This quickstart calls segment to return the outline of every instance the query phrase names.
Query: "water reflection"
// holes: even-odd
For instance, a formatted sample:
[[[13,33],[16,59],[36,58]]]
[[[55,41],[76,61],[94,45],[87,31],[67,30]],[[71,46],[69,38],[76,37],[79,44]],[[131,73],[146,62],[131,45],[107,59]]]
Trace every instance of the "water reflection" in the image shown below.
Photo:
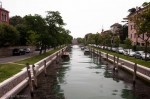
[[[128,73],[127,73],[123,70],[119,69],[119,71],[115,73],[112,69],[112,64],[106,65],[108,63],[96,55],[91,53],[88,55],[84,55],[84,51],[80,48],[77,46],[73,46],[70,57],[70,60],[65,61],[62,65],[62,68],[59,69],[58,74],[58,83],[56,84],[54,88],[54,92],[57,93],[58,98],[56,99],[150,99],[149,93],[150,87],[144,83],[138,80],[137,85],[133,88],[132,81],[132,75]],[[141,87],[138,85],[144,86],[145,91],[141,91]]]

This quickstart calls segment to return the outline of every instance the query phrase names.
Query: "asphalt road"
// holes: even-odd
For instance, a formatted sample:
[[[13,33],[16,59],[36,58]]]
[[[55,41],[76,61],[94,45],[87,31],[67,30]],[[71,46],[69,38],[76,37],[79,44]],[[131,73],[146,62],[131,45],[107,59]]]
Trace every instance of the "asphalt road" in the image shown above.
[[[8,57],[0,58],[0,63],[4,63],[13,62],[20,60],[27,59],[25,58],[30,58],[31,57],[39,54],[39,51],[33,51],[35,52],[27,53],[24,55],[16,56],[12,56]]]

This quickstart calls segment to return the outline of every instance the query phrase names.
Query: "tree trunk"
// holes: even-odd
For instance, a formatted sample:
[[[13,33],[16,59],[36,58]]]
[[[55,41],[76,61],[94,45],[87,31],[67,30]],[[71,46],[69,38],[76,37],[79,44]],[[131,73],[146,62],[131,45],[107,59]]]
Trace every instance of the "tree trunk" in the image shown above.
[[[43,47],[43,43],[41,46],[41,48],[39,54],[42,54]]]
[[[147,51],[148,41],[146,39],[145,44],[145,61],[147,61]]]

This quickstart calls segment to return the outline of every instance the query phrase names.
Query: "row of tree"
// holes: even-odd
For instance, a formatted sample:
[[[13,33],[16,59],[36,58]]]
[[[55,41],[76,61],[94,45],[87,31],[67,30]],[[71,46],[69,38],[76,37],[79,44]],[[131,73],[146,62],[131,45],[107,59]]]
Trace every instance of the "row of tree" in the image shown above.
[[[122,44],[119,36],[114,36],[113,38],[113,34],[110,30],[108,33],[101,35],[99,33],[93,34],[92,33],[86,34],[84,38],[77,38],[78,42],[80,43],[84,43],[85,45],[89,44],[93,44],[106,46],[113,47],[119,47],[120,43]],[[130,48],[131,48],[132,41],[130,39],[126,38],[123,42],[126,46],[123,47]]]
[[[123,25],[123,26],[121,25],[118,29],[118,33],[114,35],[115,34],[111,32],[113,31],[108,30],[107,32],[103,33],[103,30],[101,34],[99,33],[95,33],[97,34],[90,33],[86,34],[84,38],[77,38],[77,39],[79,43],[90,44],[102,45],[107,46],[118,47],[120,43],[122,44],[126,43],[124,42],[125,40],[128,36],[128,28],[127,24]]]
[[[0,24],[0,47],[5,47],[17,45],[28,45],[37,46],[41,48],[40,53],[41,53],[43,49],[46,51],[46,48],[52,46],[50,47],[55,47],[64,44],[70,44],[73,38],[70,34],[70,31],[64,28],[65,24],[59,12],[57,11],[47,11],[47,14],[45,18],[44,18],[40,15],[37,14],[33,15],[27,15],[23,17],[19,16],[14,16],[10,18],[10,25],[8,24]]]

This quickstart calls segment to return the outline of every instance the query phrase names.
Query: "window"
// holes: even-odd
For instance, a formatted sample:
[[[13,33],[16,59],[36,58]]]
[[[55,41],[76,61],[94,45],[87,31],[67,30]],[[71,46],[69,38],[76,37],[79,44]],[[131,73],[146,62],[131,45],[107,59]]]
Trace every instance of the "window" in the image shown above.
[[[134,38],[136,38],[136,33],[134,33]]]
[[[7,21],[7,13],[3,12],[2,11],[1,17],[1,21]]]
[[[130,38],[132,38],[132,34],[131,33]]]

